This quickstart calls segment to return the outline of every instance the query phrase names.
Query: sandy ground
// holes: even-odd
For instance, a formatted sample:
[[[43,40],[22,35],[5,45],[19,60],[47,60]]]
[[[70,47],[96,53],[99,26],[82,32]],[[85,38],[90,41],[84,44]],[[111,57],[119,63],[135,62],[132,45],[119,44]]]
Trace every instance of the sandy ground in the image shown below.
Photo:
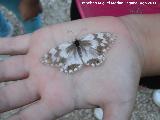
[[[131,120],[160,120],[160,108],[159,108],[154,104],[152,100],[152,96],[153,90],[152,90],[145,88],[139,87],[139,89],[137,95],[136,102],[132,116]],[[70,21],[69,12],[70,14],[70,6],[71,0],[41,0],[44,8],[44,11],[42,15],[44,26],[52,24],[61,23],[61,22]],[[93,110],[92,109],[89,109],[85,110],[77,110],[64,116],[58,120],[96,120],[96,119],[93,114]],[[12,13],[1,6],[0,5],[0,10],[4,12],[9,20],[11,21],[14,26],[15,30],[14,31],[14,36],[16,35],[23,34],[22,26],[20,23]],[[6,120],[6,118],[10,116],[20,110],[21,109],[19,109],[4,113],[0,115],[0,120]],[[3,84],[1,86],[5,84],[3,82]]]

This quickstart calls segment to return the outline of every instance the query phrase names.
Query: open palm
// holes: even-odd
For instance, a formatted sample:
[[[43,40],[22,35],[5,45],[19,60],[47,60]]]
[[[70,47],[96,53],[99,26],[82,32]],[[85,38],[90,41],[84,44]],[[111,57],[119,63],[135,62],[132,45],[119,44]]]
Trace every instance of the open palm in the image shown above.
[[[4,81],[19,80],[0,89],[0,112],[4,112],[16,108],[26,105],[29,105],[18,114],[11,117],[9,120],[51,120],[59,117],[75,109],[84,108],[90,108],[99,106],[104,109],[104,120],[125,120],[129,119],[134,103],[139,79],[141,71],[141,65],[138,51],[134,43],[126,29],[118,18],[103,17],[99,18],[93,18],[75,21],[56,25],[44,28],[35,32],[35,33],[12,38],[2,39],[0,42],[0,54],[4,54],[13,55],[9,59],[0,63],[0,82]],[[65,41],[70,41],[81,34],[94,33],[97,32],[111,32],[117,35],[118,37],[115,44],[107,54],[106,56],[106,60],[101,66],[94,68],[86,67],[72,75],[67,75],[61,72],[56,68],[43,65],[40,61],[41,57],[51,48]],[[112,26],[116,26],[116,28]]]

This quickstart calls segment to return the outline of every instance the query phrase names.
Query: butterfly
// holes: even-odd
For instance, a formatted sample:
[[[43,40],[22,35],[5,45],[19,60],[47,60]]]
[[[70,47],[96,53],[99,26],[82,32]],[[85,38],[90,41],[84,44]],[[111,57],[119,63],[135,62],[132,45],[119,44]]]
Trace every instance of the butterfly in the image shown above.
[[[114,42],[116,38],[115,37],[112,33],[106,32],[100,32],[96,33],[93,33],[87,34],[75,39],[74,41],[65,42],[61,44],[54,48],[51,48],[42,58],[41,62],[44,64],[46,64],[52,66],[56,66],[60,68],[60,72],[61,71],[65,73],[72,73],[81,69],[83,65],[84,66],[94,66],[92,67],[99,66],[105,59],[105,52],[109,50]]]

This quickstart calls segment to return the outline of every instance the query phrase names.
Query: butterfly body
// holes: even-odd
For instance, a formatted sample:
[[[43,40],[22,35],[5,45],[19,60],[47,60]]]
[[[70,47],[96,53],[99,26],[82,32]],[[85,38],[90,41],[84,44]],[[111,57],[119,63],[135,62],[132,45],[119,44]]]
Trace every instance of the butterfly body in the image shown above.
[[[50,66],[54,66],[54,65],[60,68],[60,70],[66,73],[72,73],[79,70],[83,66],[92,66],[94,67],[100,65],[105,59],[105,54],[104,54],[111,46],[115,39],[113,35],[113,34],[105,32],[100,32],[98,33],[88,34],[74,40],[75,41],[70,42],[66,42],[61,44],[55,48],[50,49],[48,53],[42,57],[42,63],[50,65]]]
[[[80,57],[81,57],[81,51],[82,53],[81,49],[81,45],[80,40],[77,39],[73,42],[76,48],[74,48],[78,50],[77,51]]]
[[[80,46],[80,41],[79,40],[75,40],[74,43],[77,48],[81,47]]]

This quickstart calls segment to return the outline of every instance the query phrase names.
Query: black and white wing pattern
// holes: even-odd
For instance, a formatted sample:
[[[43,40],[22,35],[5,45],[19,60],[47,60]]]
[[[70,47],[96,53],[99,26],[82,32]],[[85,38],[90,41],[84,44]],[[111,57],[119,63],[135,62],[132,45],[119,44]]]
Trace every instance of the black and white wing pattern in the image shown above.
[[[61,44],[55,48],[50,49],[48,53],[43,56],[41,61],[43,64],[47,64],[51,66],[56,66],[60,68],[60,71],[62,71],[66,73],[72,73],[79,70],[83,65],[92,66],[97,66],[101,64],[105,59],[105,52],[108,51],[115,40],[117,38],[112,33],[104,32],[100,32],[96,33],[84,35],[82,37],[78,38],[77,37],[74,41],[68,42],[66,42]]]
[[[62,71],[66,73],[71,73],[78,70],[82,67],[83,64],[80,57],[76,51],[72,50],[68,51],[69,47],[70,49],[74,49],[74,47],[72,43],[70,42],[65,42],[67,43],[60,44],[58,47],[50,49],[49,52],[42,57],[42,63],[47,64],[51,66],[56,66],[60,68],[60,71]]]
[[[86,65],[89,65],[94,67],[100,65],[105,59],[105,52],[108,51],[115,40],[116,37],[112,34],[108,32],[98,32],[100,33],[88,34],[86,35],[81,37],[80,40],[82,43],[82,47],[81,51],[83,63]],[[87,43],[87,42],[91,44],[87,45],[83,44],[83,43]]]

